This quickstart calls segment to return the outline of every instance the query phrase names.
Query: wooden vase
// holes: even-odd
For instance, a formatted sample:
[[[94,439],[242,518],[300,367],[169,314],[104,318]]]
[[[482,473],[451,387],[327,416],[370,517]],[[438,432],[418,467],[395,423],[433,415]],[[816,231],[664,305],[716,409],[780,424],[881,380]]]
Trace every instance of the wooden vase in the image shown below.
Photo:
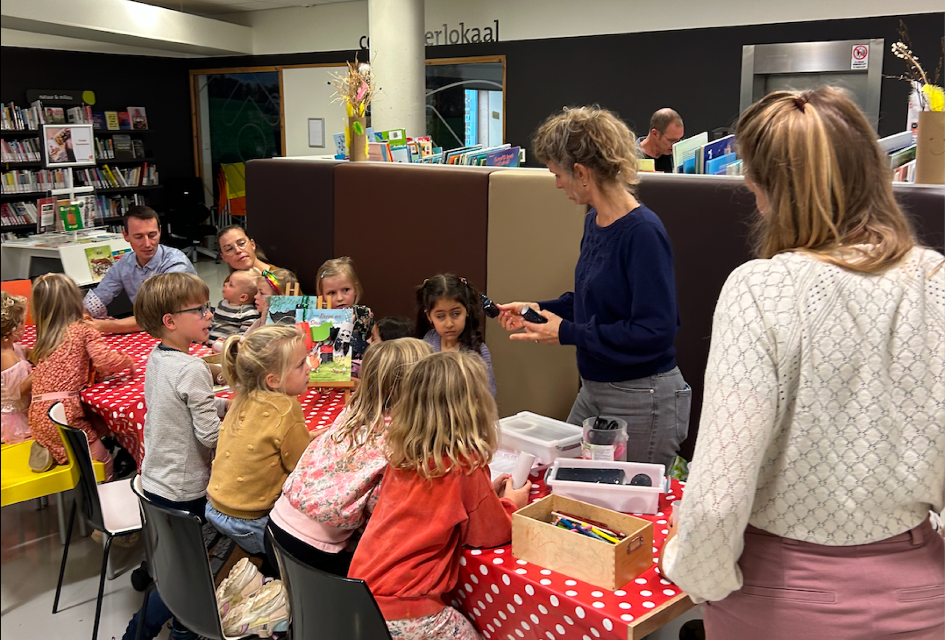
[[[350,142],[349,155],[351,162],[365,161],[368,159],[367,148],[366,125],[366,116],[353,116],[349,118],[349,136]]]
[[[916,157],[915,182],[923,184],[945,184],[945,111],[921,111],[919,115]]]

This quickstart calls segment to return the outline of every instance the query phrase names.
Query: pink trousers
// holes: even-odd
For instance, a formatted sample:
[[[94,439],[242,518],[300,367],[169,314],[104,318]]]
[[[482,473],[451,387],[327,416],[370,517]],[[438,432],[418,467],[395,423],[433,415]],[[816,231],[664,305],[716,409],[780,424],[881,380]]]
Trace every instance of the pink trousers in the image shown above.
[[[945,540],[934,531],[927,519],[915,529],[879,542],[853,546],[826,546],[783,538],[749,526],[745,534],[745,549],[738,563],[744,575],[743,588],[720,601],[707,603],[704,617],[707,640],[886,640],[941,640],[945,635]]]
[[[94,461],[102,462],[104,466],[105,481],[111,481],[113,477],[113,458],[99,438],[89,442],[89,446],[91,457]]]

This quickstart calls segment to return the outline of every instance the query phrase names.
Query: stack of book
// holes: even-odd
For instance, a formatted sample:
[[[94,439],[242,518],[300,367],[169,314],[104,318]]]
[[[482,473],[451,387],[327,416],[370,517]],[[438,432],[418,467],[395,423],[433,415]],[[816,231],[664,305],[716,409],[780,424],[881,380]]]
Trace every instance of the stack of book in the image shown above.
[[[673,155],[676,173],[715,175],[732,175],[733,171],[728,170],[730,166],[735,165],[735,170],[741,166],[736,156],[735,149],[735,135],[729,135],[709,143],[707,133],[703,132],[686,140],[676,143],[673,148]]]
[[[117,196],[98,196],[97,201],[98,208],[106,218],[114,218],[123,216],[130,206],[146,204],[142,195],[136,193]]]
[[[37,220],[37,207],[34,202],[25,202],[5,203],[0,206],[0,223],[5,226],[28,224],[35,224]]]
[[[75,169],[75,178],[83,185],[103,189],[143,186],[150,186],[158,184],[158,173],[156,167],[145,162],[141,166],[124,169],[117,167],[111,167],[107,164],[97,168]]]
[[[0,177],[0,193],[9,194],[43,192],[53,189],[66,188],[66,170],[60,169],[46,169],[44,170],[16,170],[5,172]]]
[[[0,111],[0,129],[10,131],[37,130],[44,123],[42,109],[35,106],[27,108],[19,108],[11,101],[9,104],[3,105]]]
[[[5,163],[20,162],[38,162],[42,160],[39,138],[29,138],[18,140],[0,140],[0,161]]]

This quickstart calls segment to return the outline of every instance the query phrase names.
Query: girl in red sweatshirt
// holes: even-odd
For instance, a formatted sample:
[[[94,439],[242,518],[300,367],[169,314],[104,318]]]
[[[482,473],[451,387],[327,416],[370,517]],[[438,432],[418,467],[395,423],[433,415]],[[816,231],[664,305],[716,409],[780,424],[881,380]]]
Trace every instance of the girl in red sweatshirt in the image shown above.
[[[411,640],[450,638],[469,640],[480,638],[468,620],[444,602],[444,596],[457,585],[461,546],[492,547],[507,543],[511,536],[511,513],[527,504],[530,483],[515,491],[507,474],[491,482],[488,465],[497,446],[496,411],[483,362],[476,355],[464,352],[440,352],[425,358],[412,367],[404,381],[401,398],[392,411],[386,443],[390,465],[382,483],[379,502],[351,562],[349,576],[366,580],[385,618],[393,638]]]

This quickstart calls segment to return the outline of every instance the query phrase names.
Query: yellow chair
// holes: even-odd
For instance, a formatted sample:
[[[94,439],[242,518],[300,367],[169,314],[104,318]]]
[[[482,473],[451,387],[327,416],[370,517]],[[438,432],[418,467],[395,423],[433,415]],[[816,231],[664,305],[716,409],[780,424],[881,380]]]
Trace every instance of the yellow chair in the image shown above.
[[[57,494],[77,487],[79,479],[79,470],[71,454],[67,465],[58,465],[43,473],[32,472],[28,464],[32,440],[20,443],[2,446],[2,461],[0,469],[2,477],[2,507],[56,494],[57,508],[61,543],[65,544],[66,527],[63,505]],[[104,465],[100,462],[93,462],[97,482],[104,482]]]

